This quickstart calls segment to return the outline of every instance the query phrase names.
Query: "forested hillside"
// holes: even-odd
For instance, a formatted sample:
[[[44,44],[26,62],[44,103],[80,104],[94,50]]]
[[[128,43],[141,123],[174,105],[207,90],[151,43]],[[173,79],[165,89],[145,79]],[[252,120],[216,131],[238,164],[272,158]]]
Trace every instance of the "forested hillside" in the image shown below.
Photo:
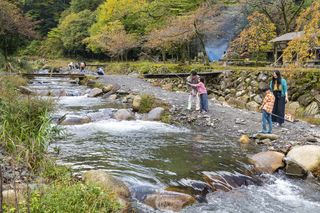
[[[156,61],[162,60],[189,61],[199,56],[207,59],[216,60],[229,48],[228,57],[234,57],[265,58],[264,51],[272,49],[268,41],[281,34],[297,30],[303,30],[308,24],[317,32],[319,31],[319,11],[312,9],[318,7],[319,0],[254,0],[250,1],[238,0],[162,0],[158,1],[138,0],[0,0],[0,16],[1,58],[6,60],[9,55],[25,55],[57,58],[61,57],[84,58],[92,58],[108,60],[131,60],[146,59]],[[292,44],[286,54],[287,60],[293,57],[290,50],[302,49],[296,44]],[[315,19],[309,24],[309,22],[311,18]],[[307,43],[312,41],[305,38]],[[303,49],[309,48],[305,45]]]

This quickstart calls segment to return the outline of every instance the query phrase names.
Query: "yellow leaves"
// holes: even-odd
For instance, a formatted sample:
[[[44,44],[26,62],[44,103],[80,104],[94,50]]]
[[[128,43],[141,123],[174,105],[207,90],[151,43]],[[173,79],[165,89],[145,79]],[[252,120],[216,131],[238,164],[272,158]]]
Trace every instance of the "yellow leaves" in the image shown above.
[[[71,13],[62,20],[59,26],[59,29],[64,30],[70,27],[70,24],[74,22],[74,21],[79,19],[79,15],[76,13]]]
[[[132,34],[128,34],[125,30],[121,22],[119,21],[113,21],[115,22],[110,22],[105,25],[101,30],[100,32],[95,35],[85,39],[85,42],[88,43],[88,47],[94,51],[100,50],[101,51],[106,52],[112,57],[123,56],[126,52],[128,50],[137,46],[138,42],[137,41],[136,35]]]
[[[130,13],[134,13],[136,12],[147,3],[146,0],[108,0],[98,8],[98,15],[97,22],[106,22],[118,19],[120,19]]]
[[[249,23],[248,27],[241,32],[240,35],[233,43],[234,48],[239,51],[240,54],[245,52],[252,53],[257,53],[266,51],[272,48],[271,44],[268,42],[272,39],[276,37],[276,28],[274,24],[270,22],[268,18],[264,15],[260,13],[256,12],[249,16],[248,19]]]
[[[314,48],[320,46],[320,1],[315,1],[310,7],[305,9],[300,15],[297,20],[297,30],[303,30],[304,32],[303,36],[299,38],[294,39],[288,43],[288,47],[284,51],[284,61],[287,63],[292,63],[295,59],[301,66],[306,60],[314,58]]]

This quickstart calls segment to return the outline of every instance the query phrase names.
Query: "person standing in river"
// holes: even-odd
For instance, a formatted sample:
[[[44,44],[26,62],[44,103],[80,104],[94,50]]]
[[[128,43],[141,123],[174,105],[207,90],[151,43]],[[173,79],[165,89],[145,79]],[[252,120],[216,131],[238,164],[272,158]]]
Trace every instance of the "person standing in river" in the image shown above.
[[[190,87],[190,91],[188,101],[188,105],[187,109],[190,110],[192,109],[192,105],[194,101],[195,102],[196,108],[196,110],[200,110],[200,100],[198,92],[196,87],[190,86],[190,84],[198,84],[200,79],[200,78],[197,74],[197,72],[193,70],[190,75],[187,79],[187,83]]]
[[[285,105],[287,101],[288,103],[287,83],[285,79],[281,77],[280,71],[276,69],[273,73],[273,78],[270,83],[270,89],[274,95],[275,97],[275,101],[272,113],[272,121],[278,123],[280,127],[284,123],[285,109]]]

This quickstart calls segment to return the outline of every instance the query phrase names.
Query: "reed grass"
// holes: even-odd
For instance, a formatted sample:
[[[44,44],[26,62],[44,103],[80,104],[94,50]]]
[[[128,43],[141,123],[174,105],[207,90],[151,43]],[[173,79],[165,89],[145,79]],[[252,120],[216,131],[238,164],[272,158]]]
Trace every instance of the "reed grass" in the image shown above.
[[[51,125],[49,113],[53,108],[54,105],[52,101],[29,96],[25,96],[19,93],[16,87],[27,84],[25,80],[17,76],[0,76],[0,83],[0,144],[8,153],[12,155],[14,159],[20,163],[24,163],[28,167],[33,169],[37,167],[40,161],[44,158],[48,144],[55,134],[57,130]]]

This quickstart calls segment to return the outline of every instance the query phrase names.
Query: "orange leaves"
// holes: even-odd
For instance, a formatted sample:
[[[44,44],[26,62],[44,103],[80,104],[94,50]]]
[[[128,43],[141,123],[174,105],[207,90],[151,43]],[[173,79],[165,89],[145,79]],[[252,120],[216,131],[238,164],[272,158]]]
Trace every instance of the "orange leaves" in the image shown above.
[[[305,9],[300,15],[297,20],[297,25],[296,30],[303,30],[304,32],[303,36],[299,38],[293,40],[288,43],[288,47],[284,51],[284,61],[288,63],[292,63],[295,59],[301,66],[306,60],[314,58],[314,48],[320,46],[320,1],[315,1],[310,7]]]
[[[247,52],[251,54],[255,54],[269,50],[272,48],[271,44],[268,42],[276,36],[276,28],[274,24],[270,22],[270,20],[264,15],[260,13],[256,12],[249,16],[248,19],[249,23],[248,27],[241,32],[239,37],[232,43],[233,48],[240,54]]]

